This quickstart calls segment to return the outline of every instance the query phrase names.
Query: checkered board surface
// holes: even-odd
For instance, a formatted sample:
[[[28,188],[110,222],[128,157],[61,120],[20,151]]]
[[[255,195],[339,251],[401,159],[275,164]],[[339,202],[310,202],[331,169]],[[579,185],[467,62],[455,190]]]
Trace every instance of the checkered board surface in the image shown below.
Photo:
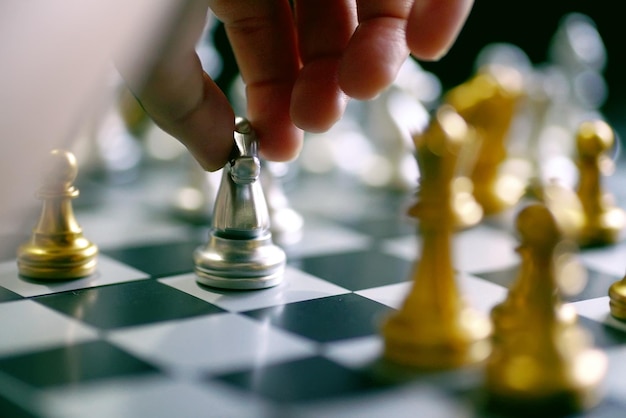
[[[224,291],[201,286],[193,278],[191,252],[206,239],[207,229],[182,222],[169,214],[166,196],[174,194],[177,180],[168,170],[156,169],[129,185],[82,184],[81,191],[88,203],[76,202],[78,220],[87,236],[102,248],[97,274],[82,280],[52,283],[33,282],[19,277],[12,251],[6,251],[0,267],[0,416],[5,417],[416,417],[442,418],[493,416],[481,407],[481,370],[477,368],[419,375],[391,373],[379,359],[382,345],[378,331],[381,320],[400,305],[409,288],[409,274],[421,244],[413,223],[403,215],[413,196],[361,187],[346,177],[302,176],[287,188],[293,206],[305,216],[304,238],[288,249],[289,261],[283,285],[261,291]],[[626,325],[610,318],[607,289],[626,269],[626,242],[580,253],[589,274],[589,284],[578,294],[568,298],[580,314],[580,323],[594,335],[596,344],[607,353],[610,363],[602,404],[581,416],[598,417],[626,416]],[[519,264],[514,235],[499,222],[486,222],[457,234],[453,242],[459,287],[470,304],[486,313],[503,298]]]

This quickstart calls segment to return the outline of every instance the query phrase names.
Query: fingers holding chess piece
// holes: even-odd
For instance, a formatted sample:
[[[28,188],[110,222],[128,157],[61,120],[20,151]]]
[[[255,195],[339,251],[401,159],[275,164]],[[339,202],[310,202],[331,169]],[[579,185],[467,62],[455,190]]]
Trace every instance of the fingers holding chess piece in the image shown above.
[[[550,211],[543,205],[536,204],[527,207],[520,212],[517,219],[517,227],[520,237],[519,252],[522,258],[520,272],[506,300],[491,311],[494,328],[492,353],[487,361],[486,374],[486,384],[490,403],[494,408],[518,411],[526,415],[534,411],[554,416],[588,408],[596,404],[600,397],[599,388],[607,367],[606,355],[591,346],[591,336],[577,324],[575,312],[567,315],[558,295],[557,284],[559,245],[562,241],[556,222]]]
[[[247,120],[238,117],[234,137],[235,145],[232,158],[223,169],[222,180],[216,197],[211,230],[208,243],[194,252],[196,278],[198,282],[210,286],[229,289],[259,289],[278,285],[282,280],[286,256],[284,251],[272,242],[268,209],[259,179],[261,167],[257,149],[257,140],[252,128]]]
[[[80,192],[72,185],[78,173],[76,158],[72,153],[60,150],[53,150],[50,155],[50,170],[45,173],[42,184],[36,196],[44,202],[39,220],[29,241],[20,246],[18,250],[18,268],[21,275],[30,278],[45,280],[59,280],[74,279],[90,275],[96,270],[98,247],[83,236],[82,231],[74,215],[71,200],[77,197]]]

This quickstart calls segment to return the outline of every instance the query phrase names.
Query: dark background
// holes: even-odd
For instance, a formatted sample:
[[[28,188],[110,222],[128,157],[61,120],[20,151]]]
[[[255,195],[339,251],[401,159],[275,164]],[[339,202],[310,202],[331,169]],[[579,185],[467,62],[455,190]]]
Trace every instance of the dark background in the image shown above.
[[[448,89],[463,82],[472,75],[477,54],[482,48],[491,43],[505,42],[514,44],[524,50],[532,62],[538,65],[547,61],[549,43],[556,31],[562,18],[567,14],[573,12],[583,13],[588,16],[595,22],[607,50],[608,60],[604,75],[609,87],[608,99],[602,109],[607,118],[622,133],[626,127],[623,116],[626,112],[626,83],[621,81],[626,71],[625,44],[626,19],[618,8],[621,0],[528,0],[518,1],[496,0],[476,0],[473,9],[455,44],[446,56],[438,62],[420,62],[423,68],[436,74],[442,82],[444,89]],[[229,84],[237,70],[231,54],[222,28],[218,27],[214,35],[215,42],[224,59],[224,71],[216,81],[224,88]]]
[[[451,87],[462,82],[470,76],[474,70],[473,65],[477,54],[487,44],[497,42],[506,42],[514,44],[524,50],[534,64],[539,64],[548,60],[548,50],[549,44],[564,15],[573,12],[583,13],[594,21],[607,49],[608,59],[604,75],[609,85],[609,96],[606,106],[612,109],[626,98],[626,93],[622,79],[626,62],[623,55],[626,50],[624,43],[626,24],[623,13],[618,8],[620,0],[526,0],[522,1],[476,0],[472,11],[457,41],[446,57],[435,63],[421,63],[424,68],[437,74],[445,87]]]

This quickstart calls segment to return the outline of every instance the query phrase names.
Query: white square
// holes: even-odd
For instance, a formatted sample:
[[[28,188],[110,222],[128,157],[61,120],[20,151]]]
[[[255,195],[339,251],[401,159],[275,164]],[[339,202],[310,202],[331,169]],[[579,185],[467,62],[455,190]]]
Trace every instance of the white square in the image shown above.
[[[306,218],[304,225],[302,240],[285,248],[288,257],[307,257],[353,251],[368,248],[372,239],[366,235],[347,229],[337,224],[319,221],[314,219]]]
[[[382,352],[383,343],[381,337],[377,335],[376,335],[330,343],[324,345],[323,355],[349,368],[353,368],[358,369],[364,367],[379,358]]]
[[[315,347],[313,343],[305,339],[272,327],[269,323],[262,323],[237,314],[223,313],[184,320],[131,328],[111,332],[106,339],[150,362],[157,363],[174,373],[195,376],[204,372],[217,373],[246,369],[257,364],[266,364],[314,355]]]
[[[609,304],[610,300],[608,296],[574,302],[572,304],[579,315],[607,325],[620,330],[626,333],[626,323],[620,321],[613,317],[610,312],[610,306]]]
[[[604,383],[604,387],[607,392],[607,396],[611,396],[617,399],[626,399],[626,385],[624,385],[624,376],[626,373],[626,347],[619,346],[617,347],[606,350],[606,352],[609,364],[606,377]]]
[[[471,273],[495,271],[504,269],[520,264],[520,258],[515,249],[518,245],[517,240],[511,235],[501,230],[496,229],[483,225],[478,226],[458,233],[454,238],[454,252],[455,268],[461,271]]]
[[[396,309],[400,308],[412,286],[412,282],[404,282],[357,291],[354,292],[354,293]]]
[[[201,416],[240,418],[250,418],[262,416],[273,416],[268,410],[272,407],[260,399],[242,395],[226,386],[211,382],[201,384],[197,383],[167,379],[161,376],[108,380],[103,382],[88,383],[78,386],[69,386],[59,389],[46,390],[39,398],[37,404],[42,415],[48,418],[81,418],[85,417],[96,418],[136,418],[140,417],[161,418],[195,418]]]
[[[489,315],[493,307],[503,301],[507,298],[508,290],[504,287],[499,285],[470,275],[462,274],[456,277],[461,296],[467,302],[469,306],[477,310],[486,315]]]
[[[213,304],[231,312],[237,312],[287,304],[295,302],[349,293],[349,290],[313,276],[291,267],[287,266],[283,282],[277,286],[268,289],[247,291],[233,291],[212,289],[198,284],[194,274],[186,274],[158,280],[163,283]]]
[[[592,268],[598,271],[619,277],[625,276],[626,268],[626,243],[619,243],[621,244],[601,248],[582,251],[580,257],[584,265]]]
[[[0,284],[4,287],[24,297],[30,297],[72,290],[88,288],[110,284],[150,278],[149,275],[104,255],[98,254],[98,265],[95,273],[87,277],[74,280],[54,281],[28,281],[19,276],[16,260],[4,262],[0,263]]]
[[[4,355],[34,350],[39,350],[51,347],[77,343],[97,339],[98,336],[96,330],[78,321],[61,314],[51,309],[30,300],[20,300],[0,304],[0,354]]]

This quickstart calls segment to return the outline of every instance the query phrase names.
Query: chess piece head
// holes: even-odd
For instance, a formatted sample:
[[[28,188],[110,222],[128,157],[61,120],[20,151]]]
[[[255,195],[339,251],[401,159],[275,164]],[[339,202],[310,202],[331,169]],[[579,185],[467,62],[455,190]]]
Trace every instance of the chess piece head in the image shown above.
[[[42,176],[41,189],[48,191],[57,191],[61,192],[70,190],[77,176],[78,170],[78,165],[74,154],[68,151],[58,149],[54,149],[50,153],[48,161],[48,165]]]
[[[607,151],[610,150],[614,143],[614,133],[611,127],[605,122],[601,120],[594,120],[581,123],[577,132],[576,142],[579,155],[583,158],[587,157],[594,158]]]
[[[522,243],[535,248],[554,247],[560,240],[560,234],[555,220],[549,209],[543,205],[537,204],[533,204],[523,209],[519,214],[516,221],[516,226]]]
[[[556,64],[573,72],[579,72],[586,70],[603,71],[606,65],[607,57],[606,47],[594,21],[589,16],[579,13],[571,13],[563,17],[555,34],[550,43],[549,52],[550,60]]]
[[[246,119],[238,117],[236,120],[234,137],[235,141],[235,145],[230,163],[230,175],[234,182],[241,185],[254,183],[259,177],[261,165],[258,155],[258,142],[250,124]]]

